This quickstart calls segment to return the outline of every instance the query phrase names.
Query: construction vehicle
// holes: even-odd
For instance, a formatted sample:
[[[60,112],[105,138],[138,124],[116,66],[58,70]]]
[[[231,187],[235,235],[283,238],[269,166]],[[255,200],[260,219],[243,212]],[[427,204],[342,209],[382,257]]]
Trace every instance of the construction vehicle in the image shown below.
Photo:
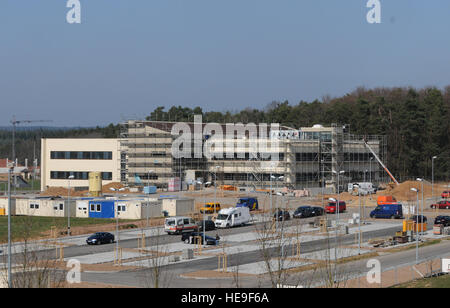
[[[372,149],[368,144],[365,138],[364,141],[363,139],[365,145],[375,158],[380,164],[383,168],[385,170],[396,185],[399,185],[398,181],[395,178],[383,163],[378,156]]]

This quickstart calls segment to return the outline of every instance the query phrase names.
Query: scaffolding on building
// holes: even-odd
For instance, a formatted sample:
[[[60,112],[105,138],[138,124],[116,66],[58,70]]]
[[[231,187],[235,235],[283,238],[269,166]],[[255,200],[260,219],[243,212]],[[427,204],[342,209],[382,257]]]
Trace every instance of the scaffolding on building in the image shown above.
[[[267,167],[271,160],[259,155],[251,155],[248,141],[245,142],[245,149],[231,157],[204,157],[203,150],[207,137],[202,135],[199,140],[192,140],[191,148],[193,152],[202,153],[199,157],[177,158],[172,155],[172,144],[180,136],[172,135],[172,128],[175,122],[130,120],[120,124],[120,177],[123,184],[128,187],[140,185],[153,185],[164,189],[168,188],[168,180],[178,177],[181,182],[199,180],[203,183],[217,181],[217,184],[267,189],[272,184],[271,176],[283,179],[279,186],[295,189],[319,188],[323,186],[337,188],[337,178],[334,173],[344,170],[344,174],[340,179],[340,191],[346,189],[346,183],[368,181],[375,183],[385,182],[386,176],[364,144],[365,139],[385,164],[387,159],[387,136],[371,135],[365,136],[351,134],[341,126],[334,124],[328,128],[318,128],[316,132],[313,128],[296,130],[298,137],[279,140],[279,159],[275,167]],[[187,123],[192,129],[194,123]]]

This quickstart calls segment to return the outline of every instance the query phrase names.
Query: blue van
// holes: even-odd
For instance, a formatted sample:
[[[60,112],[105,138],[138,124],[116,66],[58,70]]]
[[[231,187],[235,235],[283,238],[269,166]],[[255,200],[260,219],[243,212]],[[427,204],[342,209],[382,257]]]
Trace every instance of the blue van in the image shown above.
[[[250,197],[246,197],[248,198],[240,198],[237,203],[236,206],[237,207],[248,207],[250,211],[259,209],[258,208],[258,201],[256,198]]]
[[[402,205],[398,203],[392,203],[390,204],[381,204],[376,207],[370,214],[371,219],[372,218],[382,218],[399,219],[403,218],[403,216]]]

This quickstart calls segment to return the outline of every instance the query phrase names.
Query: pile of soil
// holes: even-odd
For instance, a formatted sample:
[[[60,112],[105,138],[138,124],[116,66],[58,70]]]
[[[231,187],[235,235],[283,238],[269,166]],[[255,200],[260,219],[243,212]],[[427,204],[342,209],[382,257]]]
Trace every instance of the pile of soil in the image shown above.
[[[422,195],[422,182],[414,181],[405,181],[405,182],[389,187],[385,190],[381,191],[376,194],[381,195],[390,195],[394,196],[397,200],[402,201],[411,201],[416,200],[417,196],[417,192],[411,191],[411,188],[416,188],[419,192],[419,199]],[[432,193],[432,185],[426,182],[423,182],[423,194],[424,198],[430,198]],[[437,194],[437,190],[433,193]],[[437,189],[437,186],[434,187]]]
[[[44,191],[40,193],[40,196],[56,196],[67,197],[69,192],[68,188],[60,187],[50,187]],[[124,188],[124,190],[117,193],[121,194],[129,194],[130,190],[125,188],[121,183],[117,182],[113,182],[102,186],[102,192],[103,194],[107,194],[116,193],[109,188],[119,189]],[[89,195],[89,191],[88,190],[78,191],[73,190],[75,189],[70,189],[70,195],[70,196],[77,197],[85,197]]]
[[[61,187],[49,187],[48,189],[40,193],[40,196],[57,196],[66,197],[69,195],[69,191],[67,188]],[[75,191],[74,189],[70,189],[70,196],[75,197],[82,197],[87,195],[87,191]]]

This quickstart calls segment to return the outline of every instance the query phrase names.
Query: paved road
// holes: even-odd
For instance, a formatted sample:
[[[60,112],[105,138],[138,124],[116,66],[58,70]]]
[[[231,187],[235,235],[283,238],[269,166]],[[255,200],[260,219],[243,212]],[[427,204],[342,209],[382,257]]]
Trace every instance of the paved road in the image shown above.
[[[179,275],[188,272],[204,270],[213,270],[217,269],[217,256],[205,259],[189,261],[188,263],[182,263],[167,265],[162,272],[171,277],[169,285],[172,287],[186,288],[187,287],[208,287],[212,286],[219,287],[230,287],[234,280],[226,279],[207,279],[209,280],[180,278]],[[82,281],[106,283],[113,283],[121,285],[146,287],[144,286],[150,286],[148,280],[152,273],[152,269],[141,269],[137,270],[116,273],[82,273]],[[228,257],[228,267],[232,267],[265,260],[264,259],[259,249],[255,251],[245,252],[233,254]],[[326,249],[327,247],[334,248],[335,238],[325,239],[302,243],[302,253],[306,253]],[[387,229],[367,232],[363,233],[365,239],[382,237],[390,235],[399,230],[399,226]],[[269,286],[268,282],[257,281],[253,278],[241,278],[243,284],[254,287],[261,283],[262,285]],[[354,244],[354,234],[340,237],[339,245]],[[266,250],[274,257],[277,252],[277,247]],[[288,256],[292,254],[292,249],[290,245],[284,250]]]

